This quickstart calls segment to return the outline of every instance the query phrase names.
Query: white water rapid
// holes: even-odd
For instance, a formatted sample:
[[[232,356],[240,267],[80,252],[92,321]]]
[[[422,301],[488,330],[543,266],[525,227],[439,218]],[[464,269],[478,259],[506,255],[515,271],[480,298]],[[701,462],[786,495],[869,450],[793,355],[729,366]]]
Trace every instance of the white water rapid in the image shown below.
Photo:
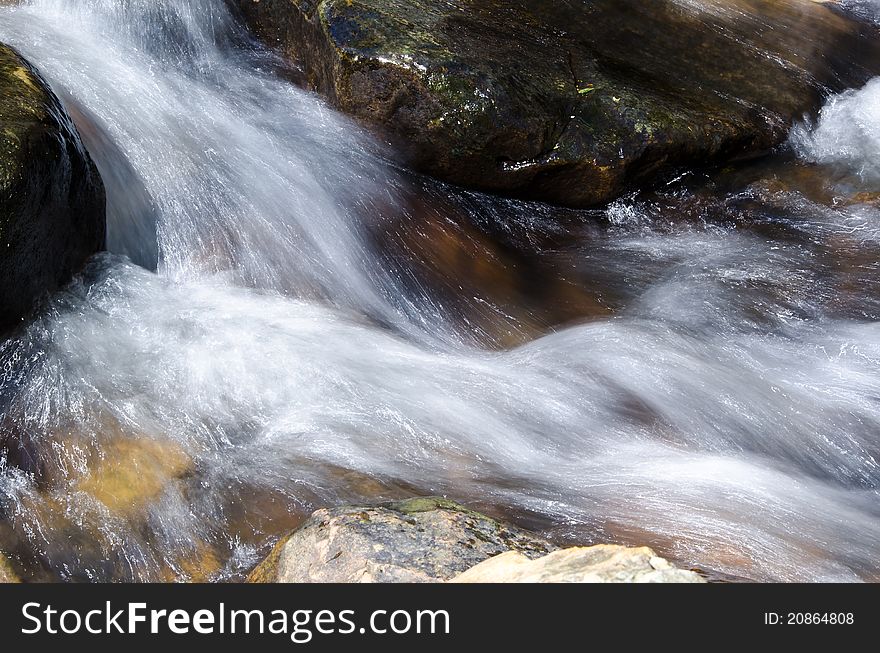
[[[152,580],[193,577],[192,566],[216,560],[211,579],[237,578],[296,515],[343,502],[437,493],[499,511],[564,541],[649,544],[683,564],[758,580],[877,580],[880,569],[880,209],[869,201],[826,207],[787,190],[768,199],[747,188],[720,198],[693,221],[678,221],[679,205],[632,198],[612,204],[600,231],[591,212],[570,227],[584,236],[556,255],[621,298],[614,314],[553,332],[511,349],[487,349],[429,288],[412,282],[373,243],[368,231],[390,215],[407,216],[411,179],[390,164],[383,147],[309,93],[286,81],[283,65],[252,42],[221,0],[32,0],[0,9],[0,40],[18,48],[44,75],[74,115],[109,188],[109,254],[104,254],[30,326],[0,346],[0,425],[8,443],[0,468],[0,549],[34,552],[34,574],[52,578]],[[868,186],[880,180],[880,86],[876,83],[832,100],[814,128],[799,128],[792,143],[805,160],[843,167]],[[461,206],[513,214],[524,230],[540,231],[553,209],[480,197]],[[140,476],[162,481],[131,498],[112,484],[132,455]],[[428,199],[458,192],[424,181]],[[775,231],[752,228],[756,211]],[[150,455],[141,440],[174,452]],[[839,266],[842,249],[852,268]]]

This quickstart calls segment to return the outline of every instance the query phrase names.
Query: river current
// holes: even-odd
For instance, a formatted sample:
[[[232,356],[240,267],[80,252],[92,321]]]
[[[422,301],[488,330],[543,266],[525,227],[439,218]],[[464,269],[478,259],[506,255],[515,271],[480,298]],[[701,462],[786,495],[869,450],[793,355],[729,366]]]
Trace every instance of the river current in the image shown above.
[[[251,568],[275,538],[319,506],[439,493],[536,529],[561,542],[648,544],[677,562],[725,577],[765,580],[880,581],[880,80],[830,98],[818,118],[795,125],[790,142],[769,160],[706,175],[686,173],[663,189],[626,196],[601,211],[566,211],[454,189],[401,171],[383,144],[291,82],[286,64],[253,42],[221,0],[32,0],[0,8],[0,40],[18,48],[41,72],[66,104],[100,169],[108,190],[108,253],[101,255],[31,323],[0,346],[0,544],[33,579],[98,580],[237,579]],[[856,1],[847,6],[870,21],[880,17],[876,3]]]

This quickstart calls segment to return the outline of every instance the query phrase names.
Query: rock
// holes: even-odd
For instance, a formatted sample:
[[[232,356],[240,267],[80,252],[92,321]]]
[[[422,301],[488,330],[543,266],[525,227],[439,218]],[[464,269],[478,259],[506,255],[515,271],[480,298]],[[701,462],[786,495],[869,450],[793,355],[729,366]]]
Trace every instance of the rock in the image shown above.
[[[0,552],[0,584],[19,583],[20,580],[13,570],[7,558]]]
[[[196,483],[198,449],[166,435],[154,424],[123,420],[99,404],[83,406],[74,419],[46,420],[21,412],[27,408],[13,402],[0,411],[0,451],[9,465],[28,475],[30,488],[17,494],[15,526],[5,520],[0,506],[0,547],[13,556],[27,581],[70,582],[204,582],[212,579],[221,571],[227,550],[212,537],[210,527],[188,529],[187,538],[170,541],[156,536],[164,520],[171,519],[175,510],[183,510],[187,495]]]
[[[192,472],[193,461],[180,445],[172,441],[163,441],[145,438],[120,438],[107,441],[99,453],[90,456],[82,477],[76,479],[71,485],[72,491],[85,493],[108,509],[111,513],[121,516],[131,516],[144,512],[165,490],[170,482],[184,477]]]
[[[59,101],[34,68],[12,49],[0,43],[0,329],[11,327],[30,311],[38,297],[65,284],[90,255],[103,248],[105,236],[105,192],[100,177],[73,124]]]
[[[262,564],[250,575],[249,582],[311,583],[317,582],[367,583],[422,582],[489,583],[569,582],[662,583],[701,583],[706,581],[694,572],[677,569],[650,549],[607,545],[559,550],[546,540],[500,523],[448,500],[426,497],[378,507],[347,507],[318,511],[295,532],[280,542]]]
[[[454,583],[706,583],[704,579],[694,572],[677,569],[664,559],[659,557],[649,548],[630,548],[613,545],[599,545],[591,547],[572,548],[554,552],[542,558],[533,560],[516,552],[508,552],[484,561],[450,581]]]
[[[250,582],[312,583],[319,582],[369,583],[408,582],[438,582],[450,579],[479,563],[502,552],[513,551],[532,557],[544,555],[556,547],[542,539],[505,525],[445,499],[428,498],[411,500],[379,507],[348,507],[318,511],[296,531],[278,544],[270,555],[251,575]]]
[[[793,119],[820,107],[822,85],[834,88],[862,82],[871,75],[853,62],[878,64],[878,38],[863,33],[875,29],[849,20],[825,4],[801,0],[700,0],[684,3],[673,0],[595,0],[580,2],[473,0],[235,0],[251,29],[301,66],[310,86],[326,96],[334,106],[387,135],[413,167],[457,184],[581,207],[608,201],[632,185],[681,166],[702,165],[763,153],[783,140]]]
[[[195,541],[190,552],[180,554],[173,557],[173,566],[167,566],[168,556],[166,556],[166,564],[160,582],[171,583],[187,582],[192,583],[208,583],[215,579],[223,569],[223,562],[217,552],[208,543]]]

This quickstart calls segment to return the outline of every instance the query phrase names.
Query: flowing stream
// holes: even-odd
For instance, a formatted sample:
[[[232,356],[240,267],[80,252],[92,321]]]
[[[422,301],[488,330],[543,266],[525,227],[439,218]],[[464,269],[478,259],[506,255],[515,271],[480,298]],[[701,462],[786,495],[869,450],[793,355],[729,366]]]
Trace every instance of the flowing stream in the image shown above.
[[[672,559],[720,576],[764,580],[880,580],[880,80],[830,99],[818,121],[797,126],[787,147],[770,160],[707,177],[693,173],[660,190],[626,197],[602,211],[566,211],[451,189],[397,169],[384,146],[288,80],[294,71],[253,43],[221,0],[34,0],[0,9],[0,40],[19,48],[45,75],[74,117],[108,185],[108,249],[32,323],[0,346],[0,544],[31,579],[102,580],[236,579],[247,573],[274,539],[319,506],[441,493],[571,543],[614,542],[651,545]],[[854,11],[875,20],[877,3],[851,2]]]

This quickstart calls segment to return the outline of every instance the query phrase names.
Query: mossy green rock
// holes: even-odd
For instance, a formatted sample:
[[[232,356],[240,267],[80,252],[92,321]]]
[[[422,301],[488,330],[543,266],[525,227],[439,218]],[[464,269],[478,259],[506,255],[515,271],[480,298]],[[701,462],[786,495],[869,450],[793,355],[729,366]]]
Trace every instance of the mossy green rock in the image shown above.
[[[823,88],[838,88],[864,80],[870,73],[856,63],[878,62],[876,34],[813,0],[594,0],[579,2],[507,0],[234,0],[254,31],[300,65],[309,83],[343,111],[382,131],[416,168],[465,186],[533,197],[571,206],[588,206],[609,200],[631,185],[680,166],[718,162],[766,151],[783,139],[792,120],[819,107]]]
[[[504,524],[446,499],[419,498],[381,506],[347,507],[317,511],[298,530],[282,540],[268,557],[250,576],[250,582],[308,583],[317,582],[368,583],[417,582],[438,582],[448,580],[490,557],[509,551],[516,551],[528,557],[541,557],[556,548],[544,539]]]
[[[74,126],[61,104],[34,68],[12,49],[0,43],[0,329],[8,329],[29,312],[37,299],[67,282],[88,257],[103,247],[105,235],[105,193],[98,172],[82,144]]]

